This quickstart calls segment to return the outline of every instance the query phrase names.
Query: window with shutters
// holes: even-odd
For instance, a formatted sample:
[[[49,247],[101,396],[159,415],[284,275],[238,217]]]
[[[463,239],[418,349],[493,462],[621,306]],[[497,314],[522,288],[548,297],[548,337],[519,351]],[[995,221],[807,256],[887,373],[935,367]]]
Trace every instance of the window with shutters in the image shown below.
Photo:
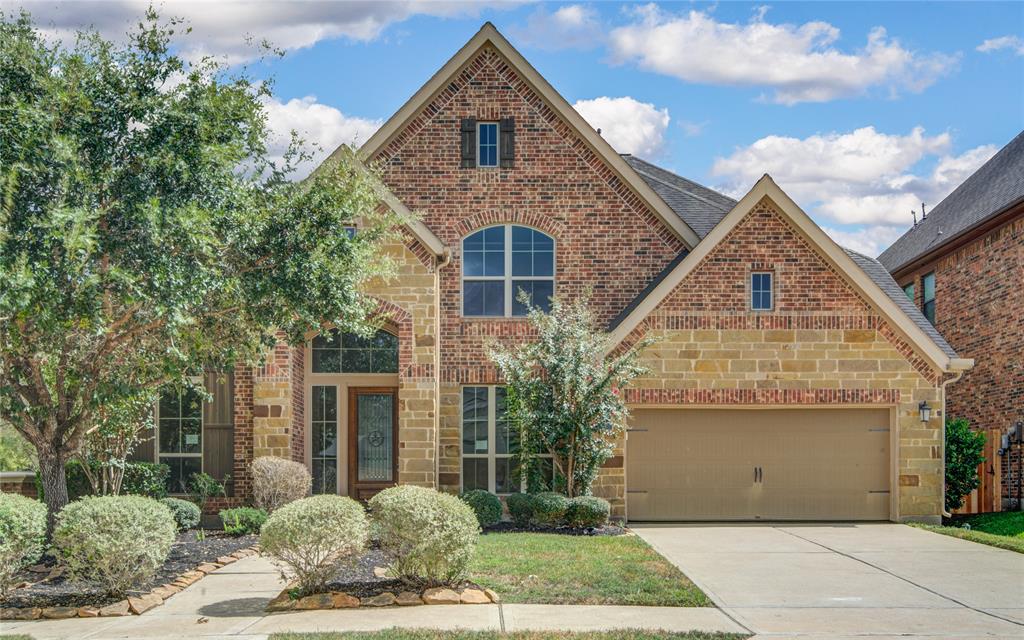
[[[503,118],[498,121],[489,121],[479,122],[474,118],[462,118],[460,126],[460,165],[462,169],[479,168],[494,168],[511,169],[514,165],[515,133],[515,123],[513,118]]]
[[[550,310],[550,299],[555,294],[554,269],[554,239],[540,231],[520,225],[502,225],[484,228],[463,239],[462,267],[463,316],[495,317],[526,316],[529,307],[519,299],[524,292],[531,304],[545,311]]]
[[[497,167],[499,155],[498,122],[482,122],[478,123],[477,138],[478,143],[477,162],[477,166],[482,167]]]

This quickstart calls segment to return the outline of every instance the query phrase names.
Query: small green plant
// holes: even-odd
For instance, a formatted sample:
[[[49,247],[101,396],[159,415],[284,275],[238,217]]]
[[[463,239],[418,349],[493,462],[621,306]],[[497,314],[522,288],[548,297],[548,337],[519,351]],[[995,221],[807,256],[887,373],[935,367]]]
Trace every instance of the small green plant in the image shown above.
[[[506,499],[506,502],[510,516],[515,524],[520,527],[526,527],[530,525],[532,521],[534,512],[533,503],[533,494],[522,493],[510,494]]]
[[[564,524],[569,505],[569,499],[564,495],[553,492],[543,492],[533,495],[533,523],[539,526],[554,527]]]
[[[238,507],[220,511],[219,515],[223,523],[224,531],[233,536],[239,536],[260,533],[261,528],[268,518],[267,512],[262,509],[250,507]]]
[[[978,476],[978,466],[985,461],[984,455],[985,433],[972,431],[968,420],[960,418],[946,420],[946,450],[945,471],[946,483],[945,506],[948,511],[953,511],[962,505],[964,497],[978,487],[980,480]]]
[[[461,499],[473,508],[480,526],[483,527],[492,526],[500,521],[502,513],[502,505],[500,499],[495,495],[480,489],[467,491],[461,495]]]
[[[569,504],[565,519],[567,525],[574,527],[598,527],[607,523],[609,519],[611,508],[608,501],[594,496],[579,496],[569,500]]]
[[[160,500],[161,504],[167,506],[171,511],[175,519],[176,524],[179,531],[185,531],[197,527],[201,519],[201,511],[199,507],[192,502],[176,498],[169,497]]]
[[[201,509],[205,509],[205,505],[208,499],[225,495],[225,487],[223,483],[219,482],[214,478],[205,472],[199,472],[191,475],[188,481],[188,489],[190,497]],[[225,483],[230,478],[225,475]]]
[[[19,571],[39,558],[44,548],[46,525],[46,508],[44,503],[15,494],[0,493],[0,597],[4,597],[15,582]]]

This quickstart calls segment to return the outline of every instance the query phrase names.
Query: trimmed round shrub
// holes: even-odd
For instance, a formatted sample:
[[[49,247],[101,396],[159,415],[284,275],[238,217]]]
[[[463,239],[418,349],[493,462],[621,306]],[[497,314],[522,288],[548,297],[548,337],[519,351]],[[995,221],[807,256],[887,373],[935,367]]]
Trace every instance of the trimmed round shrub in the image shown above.
[[[164,498],[159,502],[170,509],[175,520],[178,530],[183,531],[195,528],[199,525],[201,517],[201,510],[197,505],[189,501],[176,498]]]
[[[608,522],[611,509],[609,502],[601,498],[593,496],[579,496],[569,500],[569,504],[565,519],[568,525],[574,527],[598,527]]]
[[[270,513],[284,505],[309,495],[312,484],[311,474],[304,464],[273,456],[263,456],[255,459],[250,466],[252,481],[254,505]]]
[[[532,520],[534,524],[541,526],[555,527],[564,524],[565,518],[569,505],[569,501],[567,497],[561,494],[553,492],[542,492],[533,495],[533,515]]]
[[[325,590],[327,581],[336,576],[341,569],[362,553],[368,538],[368,524],[364,508],[351,498],[334,495],[318,495],[291,502],[274,511],[267,519],[260,532],[260,547],[262,552],[272,557],[281,568],[286,581],[294,578],[303,595]]]
[[[269,519],[266,510],[250,507],[238,507],[219,511],[219,515],[223,523],[224,531],[230,535],[237,536],[252,534],[259,534],[262,526]]]
[[[44,550],[47,510],[44,503],[16,494],[0,493],[0,597],[5,596],[16,582],[16,576],[21,569],[37,561]]]
[[[509,495],[506,499],[506,503],[510,515],[514,523],[520,527],[527,527],[532,523],[533,517],[533,495],[525,493],[516,493]]]
[[[398,577],[410,583],[442,585],[455,583],[466,575],[479,534],[479,524],[472,508],[455,496],[416,486],[404,485],[386,489],[370,499],[369,505],[375,531],[379,536],[381,548],[394,559],[392,568]]]
[[[500,521],[502,513],[502,505],[500,499],[495,495],[480,489],[464,492],[460,498],[469,505],[474,511],[481,528],[496,524]]]
[[[54,548],[66,564],[70,576],[74,579],[95,584],[113,596],[122,596],[134,586],[151,578],[166,559],[176,535],[175,519],[170,509],[156,500],[140,496],[104,496],[100,497],[86,497],[69,504],[58,514],[53,539]]]

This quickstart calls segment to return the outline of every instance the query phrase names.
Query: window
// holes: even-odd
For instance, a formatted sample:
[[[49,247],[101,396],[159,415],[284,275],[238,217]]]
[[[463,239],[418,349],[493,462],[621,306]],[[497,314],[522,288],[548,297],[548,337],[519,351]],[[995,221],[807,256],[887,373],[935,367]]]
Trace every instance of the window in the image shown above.
[[[504,387],[484,386],[468,386],[463,388],[462,403],[462,487],[464,491],[482,489],[498,494],[508,494],[525,490],[525,479],[521,477],[517,456],[519,452],[519,434],[507,421],[505,407],[506,391]],[[549,455],[541,456],[544,477],[550,485],[554,470]]]
[[[922,314],[934,325],[935,323],[935,274],[932,272],[922,277]]]
[[[338,418],[338,387],[333,385],[313,385],[312,390],[311,440],[312,494],[333,494],[337,492]]]
[[[167,488],[170,493],[182,494],[188,491],[187,483],[191,476],[202,471],[203,444],[202,440],[203,414],[203,398],[198,390],[190,388],[170,388],[160,394],[157,415],[158,431],[157,435],[158,449],[157,461],[169,465],[170,473],[167,480]]]
[[[364,338],[352,333],[343,333],[333,329],[326,333],[316,336],[312,341],[312,364],[311,369],[313,373],[398,373],[398,338],[385,330],[379,330],[370,338]]]
[[[497,167],[499,163],[498,123],[494,122],[484,122],[477,125],[477,166],[482,167]]]
[[[913,282],[910,282],[902,287],[905,294],[912,303],[915,297],[915,286]]]
[[[554,294],[554,239],[544,233],[524,226],[505,225],[485,228],[466,237],[463,241],[463,316],[526,316],[528,307],[519,300],[520,293],[525,292],[531,303],[545,311],[550,310],[550,299]]]
[[[771,310],[773,305],[772,294],[772,273],[751,273],[751,310]]]
[[[342,228],[344,232],[349,239],[354,239],[357,233],[357,228],[353,226],[346,226]]]

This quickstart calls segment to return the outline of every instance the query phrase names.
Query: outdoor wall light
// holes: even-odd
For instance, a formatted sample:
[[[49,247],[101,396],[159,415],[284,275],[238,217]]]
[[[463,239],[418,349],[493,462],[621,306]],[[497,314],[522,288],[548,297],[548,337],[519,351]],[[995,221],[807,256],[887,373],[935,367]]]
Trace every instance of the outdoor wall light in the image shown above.
[[[919,405],[919,409],[920,419],[922,423],[926,423],[930,421],[931,415],[931,408],[926,401],[922,401]]]

